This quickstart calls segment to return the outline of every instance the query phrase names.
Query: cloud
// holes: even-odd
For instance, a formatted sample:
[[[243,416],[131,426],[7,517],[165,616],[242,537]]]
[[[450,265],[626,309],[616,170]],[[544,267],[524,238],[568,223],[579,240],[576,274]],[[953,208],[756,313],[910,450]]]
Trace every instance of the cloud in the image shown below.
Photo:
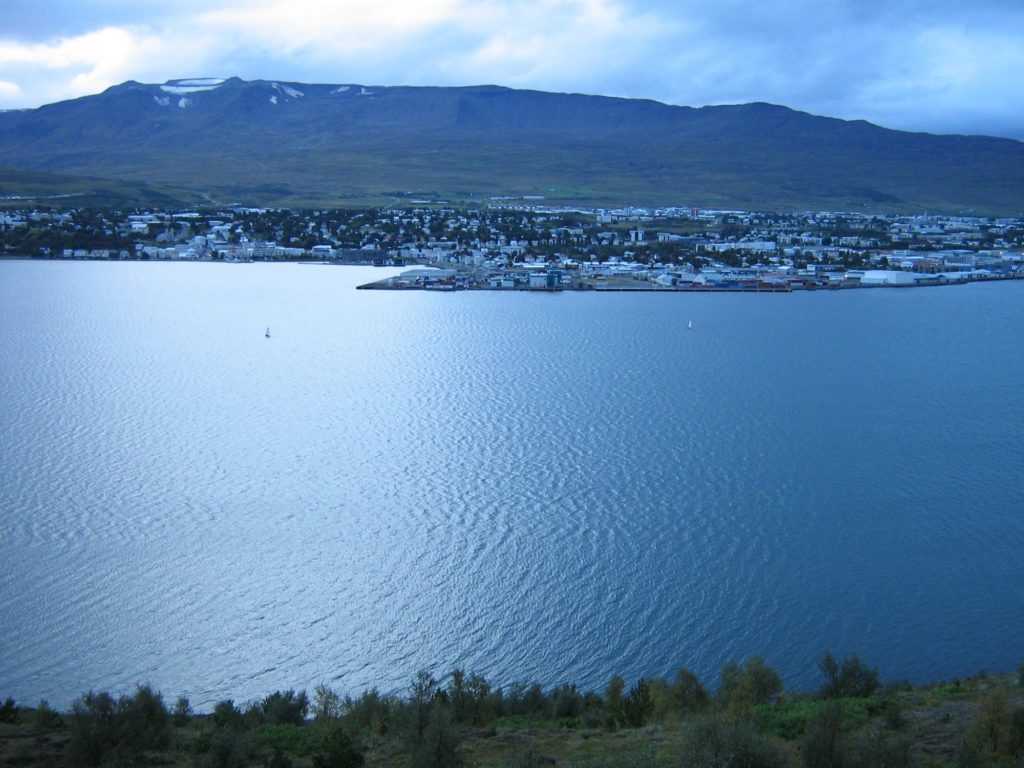
[[[0,80],[0,98],[7,99],[19,98],[21,95],[21,90],[20,86],[12,82]]]
[[[109,27],[75,37],[37,43],[0,42],[0,64],[5,71],[20,75],[19,80],[49,101],[91,94],[128,79],[140,79],[156,69],[170,68],[179,72],[190,63],[196,44],[189,45],[187,40],[176,40],[136,30]],[[7,102],[20,94],[0,92],[0,99]],[[20,88],[23,94],[28,88]]]
[[[275,1],[261,0],[257,2],[229,2],[216,9],[199,14],[193,21],[195,25],[213,33],[230,35],[279,55],[324,48],[346,58],[382,45],[394,55],[394,45],[406,39],[430,34],[431,29],[452,18],[458,5],[457,0],[351,0],[341,3],[328,0],[299,0],[285,4]]]

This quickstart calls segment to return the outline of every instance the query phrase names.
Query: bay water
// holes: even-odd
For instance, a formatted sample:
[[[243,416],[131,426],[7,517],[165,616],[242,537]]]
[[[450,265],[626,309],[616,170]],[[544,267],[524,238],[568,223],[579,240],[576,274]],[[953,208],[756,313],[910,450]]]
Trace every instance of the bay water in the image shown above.
[[[0,262],[0,696],[63,707],[87,689],[125,691],[144,681],[203,710],[227,696],[242,702],[284,688],[403,691],[421,668],[441,678],[458,666],[501,685],[521,680],[601,689],[613,673],[634,681],[688,666],[713,688],[723,662],[761,654],[794,689],[814,687],[821,653],[857,653],[889,680],[928,681],[1017,668],[1024,653],[1024,283],[762,295],[356,291],[355,286],[392,273],[371,268],[289,264]]]

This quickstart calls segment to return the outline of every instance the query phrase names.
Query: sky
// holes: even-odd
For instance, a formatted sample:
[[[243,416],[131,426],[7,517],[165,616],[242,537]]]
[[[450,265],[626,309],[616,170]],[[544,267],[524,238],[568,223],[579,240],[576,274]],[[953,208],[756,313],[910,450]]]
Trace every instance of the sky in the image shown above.
[[[939,133],[975,133],[1024,139],[1024,0],[635,0],[130,0],[0,0],[0,109],[32,107],[94,93],[127,80],[158,84],[177,78],[218,77],[364,85],[470,85],[481,84],[648,99],[688,106],[766,101],[829,117],[866,120],[891,128]]]

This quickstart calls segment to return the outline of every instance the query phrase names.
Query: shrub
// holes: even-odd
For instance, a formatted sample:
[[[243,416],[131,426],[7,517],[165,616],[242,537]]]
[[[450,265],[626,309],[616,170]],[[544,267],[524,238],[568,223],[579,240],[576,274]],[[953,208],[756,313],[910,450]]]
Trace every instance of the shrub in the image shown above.
[[[457,669],[452,672],[451,679],[447,694],[452,707],[452,714],[455,722],[462,724],[469,724],[481,726],[491,721],[495,717],[490,684],[482,676],[474,674],[467,678],[462,670]]]
[[[187,725],[192,714],[190,703],[188,698],[184,696],[179,696],[175,703],[172,718],[175,726],[182,727]]]
[[[364,692],[357,700],[346,697],[342,705],[343,718],[346,725],[355,732],[360,731],[365,731],[375,735],[380,735],[386,732],[390,726],[392,718],[392,700],[381,696],[376,687]]]
[[[571,764],[573,768],[658,768],[659,764],[652,749],[602,755],[576,761]],[[548,764],[555,764],[555,758],[548,758]],[[535,765],[539,766],[545,763],[537,761]]]
[[[422,740],[430,718],[430,712],[434,699],[440,694],[437,682],[430,673],[425,670],[421,670],[413,681],[409,703],[412,714],[413,735],[416,741]]]
[[[635,728],[642,727],[646,722],[653,708],[653,702],[649,683],[644,679],[640,679],[630,690],[622,702],[622,710],[625,723],[629,726]]]
[[[364,756],[356,747],[349,736],[341,726],[334,726],[325,741],[323,751],[314,754],[312,764],[314,768],[361,768],[364,763]]]
[[[143,752],[164,747],[169,743],[169,717],[161,696],[147,685],[139,685],[134,696],[120,698],[116,702],[110,694],[89,692],[73,703],[70,720],[70,737],[67,751],[73,764],[84,766],[98,766],[106,762],[135,762]]]
[[[578,717],[584,710],[584,700],[574,685],[566,684],[556,689],[551,695],[551,711],[554,718],[562,719]]]
[[[212,714],[212,719],[215,725],[219,728],[231,728],[236,729],[240,728],[243,722],[243,715],[231,699],[226,699],[220,701],[215,704]]]
[[[1024,753],[1024,707],[1018,707],[1012,712],[1009,727],[1008,748],[1007,750],[1010,755],[1016,756]]]
[[[882,713],[885,724],[890,730],[900,730],[907,722],[903,712],[903,708],[899,700],[894,695],[888,695],[883,699],[882,706]]]
[[[61,724],[61,718],[58,712],[53,709],[48,703],[46,699],[41,699],[35,710],[33,717],[33,725],[39,729],[51,729]]]
[[[840,662],[830,652],[826,652],[819,663],[819,668],[826,679],[819,693],[824,698],[864,698],[872,695],[880,687],[878,671],[865,665],[857,655],[846,657]]]
[[[249,763],[249,740],[242,734],[230,726],[216,729],[209,737],[206,753],[206,765],[210,768],[241,768]]]
[[[987,757],[1000,759],[1009,764],[1010,760],[1024,755],[1024,707],[1010,708],[1005,688],[999,687],[994,689],[982,699],[968,729],[967,739],[970,747]]]
[[[161,694],[152,690],[149,685],[138,685],[134,696],[121,699],[119,703],[120,716],[123,720],[123,728],[125,732],[125,739],[130,745],[133,752],[138,752],[166,747],[170,741],[170,718]]]
[[[522,700],[523,710],[523,714],[536,715],[542,715],[546,714],[548,707],[548,699],[540,685],[535,682],[528,687]]]
[[[1006,691],[1002,688],[995,688],[979,702],[978,708],[970,725],[970,733],[977,741],[980,746],[989,754],[1005,754],[1008,746],[1012,717],[1007,700]]]
[[[450,715],[446,707],[438,705],[431,708],[430,717],[421,742],[413,755],[413,768],[458,768],[462,763],[459,753],[460,738],[452,725]]]
[[[857,741],[852,750],[850,764],[858,768],[911,768],[914,764],[912,742],[908,737],[889,733],[880,728],[872,728]]]
[[[319,727],[315,728],[290,724],[272,724],[266,723],[259,726],[254,732],[250,732],[256,745],[295,755],[309,756],[322,747],[325,729]]]
[[[680,763],[688,768],[783,768],[786,764],[784,757],[772,741],[759,734],[749,721],[728,715],[719,714],[699,717],[690,722],[681,744]]]
[[[275,749],[265,763],[265,768],[294,768],[294,764],[290,758],[281,751],[277,749]]]
[[[818,701],[798,700],[770,705],[760,705],[754,708],[754,714],[756,723],[762,732],[774,735],[788,741],[792,741],[801,737],[805,734],[808,723],[821,706]]]
[[[604,703],[606,716],[606,723],[608,727],[615,728],[625,723],[624,702],[625,681],[620,675],[613,675],[605,689]]]
[[[651,704],[648,716],[648,722],[666,723],[673,711],[669,684],[662,678],[653,678],[648,681],[648,686]]]
[[[802,747],[803,763],[806,768],[842,768],[846,763],[846,748],[843,732],[844,709],[841,701],[829,701],[819,708],[808,722]]]
[[[18,720],[18,711],[14,699],[9,697],[0,706],[0,723],[16,723]]]
[[[265,697],[260,706],[263,721],[271,724],[288,725],[302,725],[308,712],[309,704],[307,695],[304,690],[297,693],[292,689],[284,692],[278,691]]]
[[[71,764],[90,768],[99,766],[120,747],[121,739],[121,723],[118,717],[117,704],[110,694],[105,692],[96,693],[89,691],[73,703],[70,716],[70,737],[67,750]]]

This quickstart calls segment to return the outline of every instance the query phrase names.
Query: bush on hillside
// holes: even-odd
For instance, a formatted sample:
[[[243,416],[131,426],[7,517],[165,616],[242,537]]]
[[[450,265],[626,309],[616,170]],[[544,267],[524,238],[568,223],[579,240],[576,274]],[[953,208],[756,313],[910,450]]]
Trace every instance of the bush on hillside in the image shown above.
[[[689,722],[681,747],[680,764],[689,768],[783,768],[787,765],[784,756],[771,740],[757,732],[753,724],[745,719],[726,714],[698,716]]]

